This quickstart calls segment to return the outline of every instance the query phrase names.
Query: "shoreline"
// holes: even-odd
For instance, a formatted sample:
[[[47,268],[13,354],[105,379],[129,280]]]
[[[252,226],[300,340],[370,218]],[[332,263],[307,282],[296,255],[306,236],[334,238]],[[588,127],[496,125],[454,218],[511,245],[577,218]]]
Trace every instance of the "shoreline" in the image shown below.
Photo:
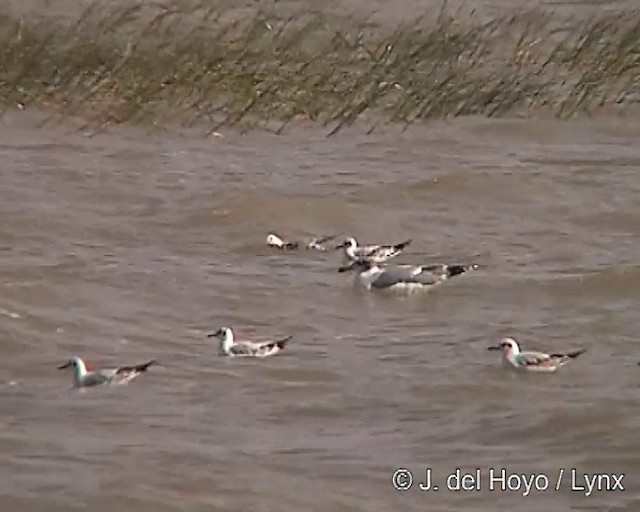
[[[434,119],[464,116],[503,117],[554,117],[560,119],[596,114],[601,110],[622,112],[640,101],[640,12],[608,11],[587,20],[556,19],[550,11],[514,12],[489,22],[442,11],[430,11],[410,24],[391,29],[323,13],[300,13],[283,19],[272,12],[259,11],[248,17],[228,16],[229,11],[219,11],[203,0],[156,6],[149,5],[92,7],[70,25],[28,21],[6,15],[0,17],[0,47],[6,48],[0,64],[0,102],[4,111],[18,107],[48,112],[51,120],[79,117],[95,130],[124,123],[156,128],[177,124],[187,127],[207,126],[207,134],[230,128],[246,131],[259,128],[280,134],[300,123],[316,126],[333,135],[348,126],[364,124],[367,132],[389,123],[405,128]]]

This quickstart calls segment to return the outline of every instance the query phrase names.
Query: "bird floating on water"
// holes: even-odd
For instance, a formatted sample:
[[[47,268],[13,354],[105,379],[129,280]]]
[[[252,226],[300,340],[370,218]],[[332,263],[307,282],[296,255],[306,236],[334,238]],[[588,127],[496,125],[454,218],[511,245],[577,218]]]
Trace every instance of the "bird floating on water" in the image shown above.
[[[286,251],[299,249],[301,246],[308,250],[314,250],[323,252],[328,250],[325,244],[330,241],[336,238],[337,235],[324,235],[310,238],[305,241],[284,241],[281,237],[274,233],[269,233],[266,239],[266,244],[277,249]]]
[[[344,257],[345,263],[356,261],[369,261],[375,263],[383,263],[400,254],[406,247],[412,243],[412,238],[398,244],[390,245],[369,245],[359,246],[357,240],[353,237],[349,237],[341,244],[336,246],[335,249],[344,249]]]
[[[207,337],[216,337],[219,341],[219,354],[223,356],[240,357],[266,357],[274,355],[284,349],[287,343],[291,340],[293,336],[288,336],[280,339],[259,341],[236,341],[232,329],[227,327],[222,327],[213,333],[207,334]]]
[[[541,352],[531,351],[521,351],[520,346],[514,337],[504,337],[498,345],[488,347],[488,350],[501,351],[503,365],[509,366],[520,370],[536,372],[544,372],[548,373],[553,372],[566,365],[570,360],[575,358],[587,351],[583,348],[570,352],[554,353],[550,354]]]
[[[73,371],[73,383],[74,387],[91,387],[101,385],[107,385],[126,384],[147,370],[156,360],[151,360],[141,364],[129,366],[122,366],[115,368],[92,370],[88,370],[86,364],[81,358],[74,356],[65,363],[57,368],[61,370],[72,367]]]
[[[378,290],[402,290],[409,291],[428,290],[454,277],[478,268],[477,264],[465,265],[451,265],[443,264],[421,265],[401,265],[381,267],[373,261],[357,260],[348,265],[338,268],[339,273],[357,269],[358,271],[355,280],[355,285],[368,291],[373,289]]]

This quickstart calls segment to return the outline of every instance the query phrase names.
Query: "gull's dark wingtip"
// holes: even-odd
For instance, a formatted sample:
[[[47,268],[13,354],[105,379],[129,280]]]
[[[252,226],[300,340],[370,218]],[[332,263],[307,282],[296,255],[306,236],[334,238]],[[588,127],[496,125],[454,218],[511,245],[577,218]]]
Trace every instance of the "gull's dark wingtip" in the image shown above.
[[[413,241],[412,239],[408,239],[394,246],[393,247],[397,250],[402,250],[412,243]]]
[[[151,366],[158,363],[156,359],[153,359],[146,362],[136,366],[135,369],[140,372],[145,372]]]
[[[549,355],[552,357],[556,357],[560,358],[565,357],[572,358],[570,359],[576,358],[586,352],[588,350],[585,348],[581,348],[570,352],[560,353],[554,353]]]
[[[570,358],[575,358],[585,353],[588,350],[585,348],[581,348],[571,352],[569,352],[565,355]]]
[[[131,372],[135,372],[139,373],[146,372],[148,368],[152,365],[157,363],[157,359],[153,359],[144,363],[136,365],[126,366],[122,366],[117,369],[116,374],[122,374]]]
[[[474,270],[478,269],[478,264],[461,265],[457,264],[455,265],[447,265],[447,268],[449,276],[450,277],[456,276]]]
[[[276,342],[278,347],[281,349],[283,349],[293,338],[292,334]]]
[[[281,339],[273,341],[270,345],[273,346],[277,346],[280,350],[284,349],[286,345],[290,342],[293,337],[293,335],[289,335]]]

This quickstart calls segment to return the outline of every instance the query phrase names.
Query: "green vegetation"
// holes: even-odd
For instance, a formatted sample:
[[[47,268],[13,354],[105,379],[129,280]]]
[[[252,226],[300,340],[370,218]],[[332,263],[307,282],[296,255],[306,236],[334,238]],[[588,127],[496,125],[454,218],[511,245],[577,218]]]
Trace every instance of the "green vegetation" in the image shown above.
[[[363,117],[371,129],[384,122],[411,123],[435,117],[467,115],[502,116],[546,110],[561,118],[592,111],[596,107],[640,101],[640,12],[603,13],[585,20],[556,21],[550,13],[535,11],[510,15],[487,22],[443,12],[429,13],[409,25],[390,30],[325,14],[302,13],[285,19],[265,12],[243,14],[219,11],[215,0],[188,0],[158,5],[140,4],[121,6],[100,1],[72,22],[32,22],[0,14],[0,104],[9,109],[21,104],[51,112],[51,118],[79,116],[95,127],[128,122],[161,126],[172,122],[205,125],[210,132],[232,125],[244,130],[259,127],[281,132],[289,123],[307,119],[327,127],[331,134]]]

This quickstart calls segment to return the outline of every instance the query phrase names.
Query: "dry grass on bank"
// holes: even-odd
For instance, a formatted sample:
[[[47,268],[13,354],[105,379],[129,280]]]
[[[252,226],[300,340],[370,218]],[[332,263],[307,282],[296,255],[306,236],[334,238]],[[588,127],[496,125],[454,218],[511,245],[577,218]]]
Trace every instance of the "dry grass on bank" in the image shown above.
[[[531,12],[512,15],[486,22],[435,12],[393,31],[326,15],[304,13],[284,19],[262,12],[238,17],[218,11],[215,0],[184,1],[157,5],[94,5],[71,24],[27,21],[0,14],[0,103],[6,108],[21,104],[54,112],[54,117],[79,116],[97,127],[127,122],[157,125],[178,121],[188,126],[203,122],[211,131],[230,126],[248,129],[261,126],[281,132],[290,122],[302,119],[325,125],[332,134],[365,115],[371,127],[388,122],[410,123],[435,117],[469,115],[499,116],[548,109],[560,118],[588,112],[600,106],[640,101],[640,12],[605,13],[585,21],[557,22],[551,13]]]

